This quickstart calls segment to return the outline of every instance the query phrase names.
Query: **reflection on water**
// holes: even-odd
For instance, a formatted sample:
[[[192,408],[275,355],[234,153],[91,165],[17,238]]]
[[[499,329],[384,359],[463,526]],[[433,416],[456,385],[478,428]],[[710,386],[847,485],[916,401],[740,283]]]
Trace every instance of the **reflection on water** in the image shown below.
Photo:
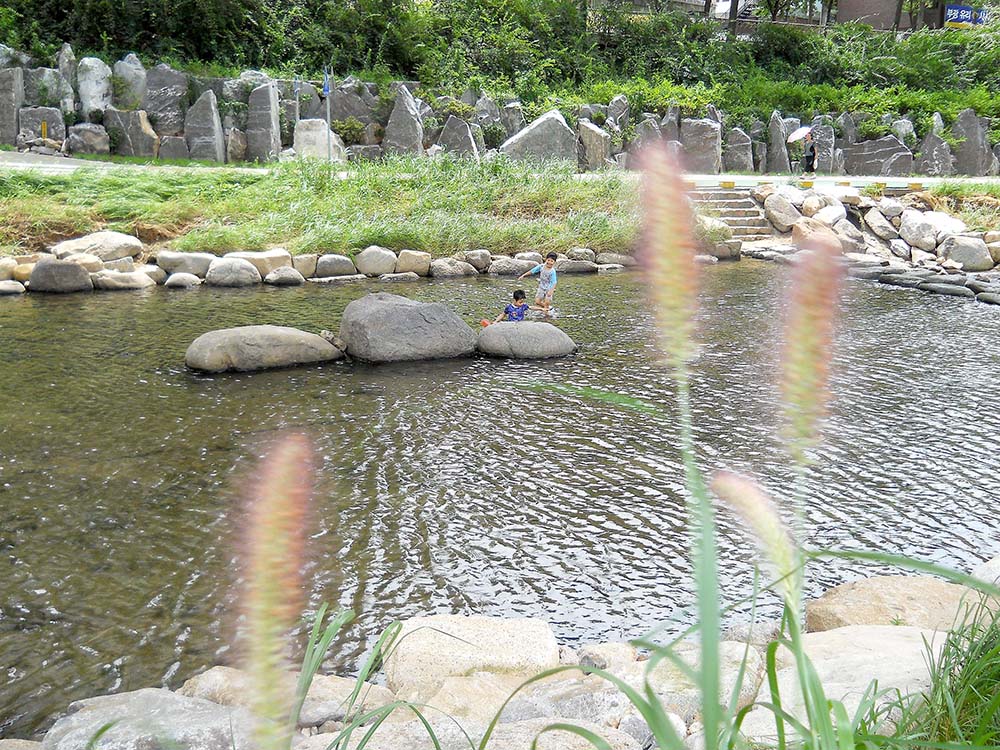
[[[369,638],[393,619],[438,611],[540,617],[551,622],[562,642],[624,638],[676,617],[691,603],[681,476],[668,377],[655,365],[649,318],[635,276],[561,278],[559,324],[583,346],[578,356],[553,362],[458,361],[374,367],[345,365],[208,378],[182,368],[186,344],[207,329],[263,322],[332,330],[347,302],[378,286],[169,291],[0,300],[0,613],[0,737],[29,737],[72,700],[98,693],[179,682],[208,665],[226,661],[234,607],[231,590],[233,484],[275,431],[295,427],[311,434],[319,450],[310,606],[326,600],[358,610],[359,622],[340,645],[331,668],[352,669]],[[837,363],[835,411],[809,487],[811,543],[910,553],[965,568],[999,550],[995,437],[1000,429],[1000,394],[994,385],[1000,357],[1000,309],[861,282],[851,285]],[[694,397],[701,463],[708,469],[725,466],[755,473],[774,488],[789,478],[774,430],[777,314],[786,280],[784,270],[750,261],[708,269]],[[472,324],[499,311],[516,284],[510,280],[474,279],[392,287],[417,299],[446,301]],[[728,520],[723,522],[724,590],[731,601],[747,593],[751,547]],[[613,405],[524,386],[549,383],[608,388],[663,405],[662,416],[624,412]],[[839,563],[811,571],[811,591],[857,575],[861,566]]]

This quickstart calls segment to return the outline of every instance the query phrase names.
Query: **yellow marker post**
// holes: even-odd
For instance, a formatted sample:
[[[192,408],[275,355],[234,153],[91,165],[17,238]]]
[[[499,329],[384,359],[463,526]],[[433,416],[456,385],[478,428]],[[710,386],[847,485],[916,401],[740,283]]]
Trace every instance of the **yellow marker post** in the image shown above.
[[[735,181],[720,181],[720,188],[725,189],[730,189],[730,190],[735,188]]]
[[[840,181],[836,182],[836,186],[841,186],[850,187],[851,185],[850,181]]]
[[[918,192],[923,190],[923,183],[919,182],[912,182],[908,184],[908,189],[913,192]]]
[[[48,126],[47,121],[43,120],[41,122],[41,138],[46,140],[48,132]]]
[[[812,188],[814,184],[813,181],[809,180],[802,180],[799,185],[803,188]]]

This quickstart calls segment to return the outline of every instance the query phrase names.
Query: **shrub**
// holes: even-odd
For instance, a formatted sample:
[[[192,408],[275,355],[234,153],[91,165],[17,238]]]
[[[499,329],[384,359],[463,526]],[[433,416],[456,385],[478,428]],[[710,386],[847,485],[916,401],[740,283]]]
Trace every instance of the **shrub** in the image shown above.
[[[331,122],[331,129],[348,145],[353,145],[361,143],[364,138],[365,130],[365,125],[357,119],[353,117],[349,117],[345,120],[335,120]]]

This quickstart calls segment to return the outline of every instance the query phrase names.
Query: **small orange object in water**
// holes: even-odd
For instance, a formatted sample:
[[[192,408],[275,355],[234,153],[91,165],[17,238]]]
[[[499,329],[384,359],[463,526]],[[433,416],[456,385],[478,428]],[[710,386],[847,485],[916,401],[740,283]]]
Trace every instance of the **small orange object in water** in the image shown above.
[[[490,321],[486,319],[481,319],[480,323],[482,327],[486,327],[490,325]]]

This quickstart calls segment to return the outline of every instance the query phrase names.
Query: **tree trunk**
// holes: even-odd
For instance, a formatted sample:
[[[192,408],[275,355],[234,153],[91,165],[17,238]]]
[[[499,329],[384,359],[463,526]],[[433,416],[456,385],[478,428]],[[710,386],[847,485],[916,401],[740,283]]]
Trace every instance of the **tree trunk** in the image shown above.
[[[729,10],[729,33],[731,37],[736,35],[738,21],[740,0],[731,0]]]
[[[893,26],[893,31],[898,31],[899,30],[904,2],[904,0],[897,0],[896,4],[895,11]]]
[[[710,16],[712,3],[712,0],[705,0],[704,9],[704,14],[706,17]]]

